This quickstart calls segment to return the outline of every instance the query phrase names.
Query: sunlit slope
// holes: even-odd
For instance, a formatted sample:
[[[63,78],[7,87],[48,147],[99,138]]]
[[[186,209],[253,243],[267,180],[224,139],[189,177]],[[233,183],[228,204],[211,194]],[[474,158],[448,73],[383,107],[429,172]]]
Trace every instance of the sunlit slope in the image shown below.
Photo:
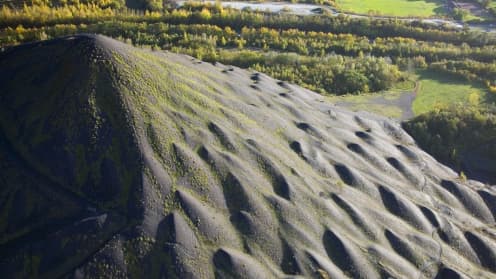
[[[319,95],[296,86],[233,67],[203,63],[186,56],[140,50],[102,36],[77,36],[8,49],[0,55],[0,155],[4,158],[0,164],[0,236],[0,271],[13,277],[37,277],[228,278],[281,278],[293,275],[320,278],[447,278],[462,277],[492,278],[496,269],[495,191],[479,183],[458,181],[457,175],[420,150],[397,123],[378,116],[348,112],[329,104]]]

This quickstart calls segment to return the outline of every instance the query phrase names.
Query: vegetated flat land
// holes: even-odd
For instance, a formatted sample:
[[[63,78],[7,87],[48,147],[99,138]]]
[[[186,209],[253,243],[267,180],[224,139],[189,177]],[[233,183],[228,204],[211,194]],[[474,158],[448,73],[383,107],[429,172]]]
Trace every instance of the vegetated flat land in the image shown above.
[[[330,96],[328,98],[329,101],[341,107],[344,107],[353,111],[366,111],[382,115],[388,117],[404,120],[412,118],[414,116],[411,110],[415,87],[415,83],[412,79],[407,81],[398,83],[393,89],[378,93],[372,93],[356,95]]]
[[[414,113],[417,115],[433,110],[433,109],[445,107],[457,103],[468,103],[477,104],[483,102],[488,96],[488,92],[481,86],[458,79],[430,71],[425,71],[418,74],[420,84],[418,92],[412,107]]]
[[[383,15],[400,16],[406,17],[409,16],[425,17],[438,16],[446,12],[443,6],[443,1],[436,0],[422,1],[400,0],[336,0],[337,7],[346,12],[352,12],[362,14],[366,14],[372,11],[374,13]]]
[[[333,96],[328,98],[331,102],[354,111],[366,111],[379,114],[385,116],[405,120],[417,115],[431,111],[435,109],[446,107],[457,103],[477,105],[485,102],[490,96],[485,88],[476,84],[461,80],[455,78],[430,71],[424,71],[411,76],[410,80],[402,83],[398,83],[393,89],[384,92],[355,95]],[[412,95],[414,91],[415,84],[414,79],[418,82],[417,94],[415,98]]]

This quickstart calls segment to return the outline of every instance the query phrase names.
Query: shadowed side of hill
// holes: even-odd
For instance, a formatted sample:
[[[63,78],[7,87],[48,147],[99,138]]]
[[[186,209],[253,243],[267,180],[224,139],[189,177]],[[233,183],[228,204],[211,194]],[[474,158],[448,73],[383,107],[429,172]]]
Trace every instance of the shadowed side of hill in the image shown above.
[[[51,277],[68,271],[94,252],[113,234],[120,230],[129,222],[142,214],[138,200],[141,181],[141,159],[131,125],[121,96],[116,87],[105,46],[95,38],[81,37],[76,39],[69,38],[36,44],[31,44],[8,50],[0,54],[0,131],[1,176],[2,182],[1,194],[2,200],[1,214],[3,223],[0,227],[0,256],[3,260],[1,266],[23,278],[36,274]],[[82,240],[92,234],[94,239]],[[31,260],[21,262],[30,255]]]
[[[137,49],[102,36],[81,35],[9,49],[0,56],[1,91],[0,154],[7,159],[0,164],[0,181],[7,186],[0,189],[1,231],[0,270],[15,277],[116,278],[282,278],[298,276],[313,278],[431,278],[448,276],[492,278],[496,270],[492,261],[496,252],[495,210],[492,201],[496,200],[496,190],[475,181],[459,181],[456,174],[419,149],[398,123],[382,117],[346,111],[329,104],[318,94],[264,75],[218,64],[213,65],[182,55]]]

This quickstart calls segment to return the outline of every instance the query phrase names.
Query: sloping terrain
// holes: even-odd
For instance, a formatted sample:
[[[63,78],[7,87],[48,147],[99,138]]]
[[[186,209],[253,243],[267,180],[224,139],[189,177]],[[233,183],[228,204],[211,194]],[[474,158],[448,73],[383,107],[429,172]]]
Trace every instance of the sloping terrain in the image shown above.
[[[10,278],[294,278],[298,276],[320,278],[492,278],[496,275],[496,190],[475,181],[458,181],[456,174],[419,149],[398,123],[373,115],[352,113],[329,104],[319,95],[296,86],[233,67],[203,63],[186,56],[136,49],[105,37],[83,35],[9,48],[0,55],[0,272]]]

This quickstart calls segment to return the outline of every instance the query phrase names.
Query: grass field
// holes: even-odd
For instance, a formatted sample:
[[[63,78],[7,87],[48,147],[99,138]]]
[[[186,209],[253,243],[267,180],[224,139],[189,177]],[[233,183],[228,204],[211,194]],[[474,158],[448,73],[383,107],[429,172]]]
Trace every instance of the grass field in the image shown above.
[[[445,107],[457,103],[476,105],[483,102],[488,97],[488,93],[482,86],[478,86],[465,81],[456,80],[454,78],[427,71],[419,74],[418,77],[420,83],[420,87],[412,107],[414,113],[417,115],[433,110],[433,109]]]
[[[395,87],[388,91],[383,92],[354,95],[332,96],[328,96],[329,101],[338,105],[354,111],[366,111],[398,119],[402,118],[405,112],[405,106],[406,104],[401,101],[403,94],[413,91],[416,83],[410,80],[409,81],[398,83]],[[410,107],[409,103],[407,107]]]
[[[475,84],[437,73],[428,71],[424,71],[416,74],[412,74],[407,82],[399,83],[392,89],[385,92],[356,95],[333,96],[329,96],[328,100],[338,105],[354,111],[362,110],[380,114],[388,117],[399,118],[407,111],[408,104],[400,100],[405,92],[413,92],[417,80],[419,85],[416,97],[411,105],[411,117],[437,109],[449,106],[458,103],[476,105],[487,102],[491,96],[483,86]],[[496,97],[493,97],[489,102],[495,101]]]
[[[400,108],[395,106],[378,104],[362,103],[358,103],[356,104],[352,104],[354,105],[348,107],[349,110],[354,111],[365,111],[397,119],[400,119],[403,113],[403,112]]]
[[[443,7],[443,1],[439,0],[414,1],[410,0],[336,0],[336,3],[339,9],[347,12],[351,12],[361,14],[367,14],[371,12],[375,14],[395,16],[407,17],[409,16],[424,17],[439,16],[446,12]]]

